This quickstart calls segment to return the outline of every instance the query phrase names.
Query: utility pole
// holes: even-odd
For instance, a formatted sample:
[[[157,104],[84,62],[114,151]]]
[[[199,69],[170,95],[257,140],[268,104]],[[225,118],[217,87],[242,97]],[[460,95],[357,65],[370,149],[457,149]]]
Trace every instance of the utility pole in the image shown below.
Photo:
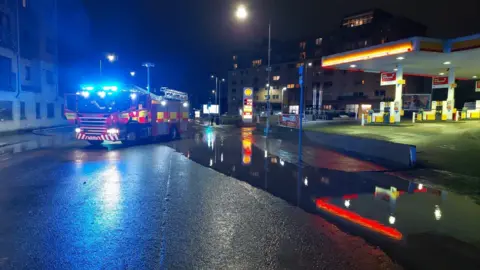
[[[267,117],[266,122],[265,135],[268,135],[270,132],[270,123],[269,119],[271,112],[270,113],[271,108],[270,99],[270,92],[271,85],[270,85],[271,65],[271,19],[269,20],[268,31],[268,54],[267,81],[267,97],[268,95],[267,104]]]
[[[150,91],[150,68],[152,68],[156,66],[153,63],[147,62],[142,65],[143,66],[147,68],[147,89],[149,93]]]

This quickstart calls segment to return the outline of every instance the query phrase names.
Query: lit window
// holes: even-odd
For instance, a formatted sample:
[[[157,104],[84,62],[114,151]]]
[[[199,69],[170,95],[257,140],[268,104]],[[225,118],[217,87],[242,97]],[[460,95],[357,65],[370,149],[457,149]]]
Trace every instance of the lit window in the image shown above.
[[[235,70],[236,69],[238,68],[238,64],[234,64],[233,66]]]
[[[27,0],[22,0],[22,5],[25,9],[27,6]]]
[[[276,81],[280,80],[280,76],[275,76],[274,75],[273,80]]]
[[[252,65],[253,67],[260,66],[262,64],[262,60],[260,59],[252,61]]]
[[[365,83],[365,80],[362,80],[362,85],[366,84]]]
[[[233,57],[234,62],[235,61],[237,60],[237,56],[235,54]]]
[[[301,52],[300,54],[300,58],[301,60],[305,60],[306,58],[306,52]]]
[[[287,87],[288,89],[292,89],[296,87],[295,86],[294,84],[288,84]]]
[[[321,38],[317,38],[315,42],[317,46],[320,46],[322,43],[323,39]]]
[[[301,48],[299,49],[305,50],[306,46],[306,42],[300,42],[299,47]]]

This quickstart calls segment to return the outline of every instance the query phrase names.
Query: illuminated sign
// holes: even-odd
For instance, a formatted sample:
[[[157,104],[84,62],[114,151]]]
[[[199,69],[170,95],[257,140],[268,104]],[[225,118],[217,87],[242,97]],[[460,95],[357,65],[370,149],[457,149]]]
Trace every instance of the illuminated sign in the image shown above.
[[[218,114],[218,105],[213,105],[215,104],[210,105],[210,106],[206,104],[204,104],[203,107],[203,113],[206,114]]]
[[[251,97],[253,93],[253,90],[250,88],[245,88],[244,91],[244,97]]]
[[[432,80],[432,89],[443,88],[447,88],[449,87],[448,80],[448,76],[441,76],[439,77],[433,77]]]
[[[386,56],[399,54],[408,52],[412,51],[413,47],[412,42],[404,42],[400,43],[386,46],[382,46],[377,48],[372,48],[356,52],[348,53],[343,55],[337,56],[324,57],[322,64],[323,67],[331,66],[353,62],[367,60]]]
[[[242,119],[244,123],[251,123],[253,118],[253,89],[250,87],[245,87],[243,91],[243,108]]]
[[[395,85],[397,80],[396,73],[397,72],[384,72],[380,74],[381,78],[381,83],[379,84],[383,86],[386,85]]]

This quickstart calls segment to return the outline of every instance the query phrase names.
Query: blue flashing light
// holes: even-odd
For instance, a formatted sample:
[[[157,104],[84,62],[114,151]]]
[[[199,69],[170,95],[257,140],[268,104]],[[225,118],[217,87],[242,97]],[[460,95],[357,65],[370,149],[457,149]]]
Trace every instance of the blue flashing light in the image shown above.
[[[90,95],[90,93],[86,91],[82,91],[81,95],[85,98],[88,98]]]
[[[101,91],[97,93],[100,98],[105,98],[106,94],[106,92],[102,91]]]
[[[103,90],[106,91],[117,91],[118,89],[118,87],[116,86],[103,86]]]
[[[85,86],[81,88],[83,89],[82,90],[90,91],[94,90],[94,87],[92,86]]]

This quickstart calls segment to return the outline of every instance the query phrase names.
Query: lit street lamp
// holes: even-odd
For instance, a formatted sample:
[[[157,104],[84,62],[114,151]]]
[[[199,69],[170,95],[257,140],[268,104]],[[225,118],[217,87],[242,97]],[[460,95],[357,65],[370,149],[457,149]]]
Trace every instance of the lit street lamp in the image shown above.
[[[111,53],[110,53],[106,55],[106,59],[111,63],[112,63],[117,60],[117,56],[115,54]],[[102,75],[102,59],[100,59],[99,62],[99,67],[100,75]]]
[[[109,54],[108,53],[107,58],[109,61],[110,62],[114,62],[116,60],[116,56],[113,54]]]
[[[271,19],[269,19],[268,30],[268,56],[267,77],[267,85],[270,85],[271,62]],[[270,104],[270,87],[267,87],[267,96],[269,97],[267,100],[267,116],[265,132],[266,136],[270,131],[270,124],[269,119],[271,107]],[[238,19],[243,21],[248,17],[248,13],[247,8],[243,5],[239,5],[236,10],[235,14]]]
[[[143,66],[147,68],[147,89],[149,93],[150,91],[150,68],[152,68],[156,66],[153,63],[147,62],[142,65]]]
[[[137,74],[136,73],[135,71],[131,71],[130,73],[131,77],[133,77]]]

